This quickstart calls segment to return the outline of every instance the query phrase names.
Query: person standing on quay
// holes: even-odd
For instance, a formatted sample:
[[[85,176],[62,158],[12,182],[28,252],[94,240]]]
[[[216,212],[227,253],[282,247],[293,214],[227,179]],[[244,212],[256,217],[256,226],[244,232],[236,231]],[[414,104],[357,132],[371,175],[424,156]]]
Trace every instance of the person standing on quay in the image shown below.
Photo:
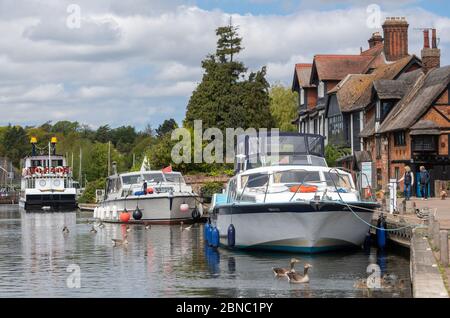
[[[430,181],[430,177],[429,173],[425,168],[424,166],[420,166],[420,170],[419,179],[421,189],[422,199],[423,200],[427,200],[428,194],[428,186]]]
[[[405,166],[405,171],[402,177],[398,182],[404,181],[404,192],[405,198],[406,200],[410,200],[411,195],[411,191],[414,184],[414,175],[411,170],[409,166]]]

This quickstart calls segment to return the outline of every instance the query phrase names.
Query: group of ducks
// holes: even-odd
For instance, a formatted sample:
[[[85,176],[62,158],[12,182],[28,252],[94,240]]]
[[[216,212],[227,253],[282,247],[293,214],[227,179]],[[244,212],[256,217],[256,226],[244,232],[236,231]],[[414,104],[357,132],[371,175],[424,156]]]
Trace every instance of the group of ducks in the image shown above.
[[[292,283],[308,283],[310,282],[310,278],[308,274],[308,270],[313,266],[307,263],[304,265],[304,269],[303,274],[297,273],[294,268],[295,264],[300,262],[301,261],[295,258],[290,259],[290,268],[272,268],[273,274],[274,272],[275,277],[287,277],[289,282]]]
[[[405,280],[403,279],[398,278],[395,274],[389,274],[385,273],[379,280],[379,286],[373,287],[369,287],[367,283],[367,279],[361,278],[356,281],[354,285],[354,288],[359,289],[368,289],[372,288],[379,289],[400,289],[400,290],[405,288]]]
[[[112,238],[112,244],[114,247],[123,246],[127,246],[129,242],[128,239],[128,234],[131,230],[131,227],[128,225],[126,225],[126,232],[123,239],[116,239]],[[91,234],[95,234],[98,232],[96,228],[102,228],[105,226],[101,220],[97,225],[92,225],[90,232]],[[184,222],[180,222],[180,230],[183,231],[187,231],[191,230],[191,229],[193,225],[192,225],[185,227],[183,226]],[[62,232],[64,236],[68,235],[70,231],[66,225],[64,225]],[[146,230],[150,230],[151,229],[151,225],[149,224],[145,224],[145,228]]]

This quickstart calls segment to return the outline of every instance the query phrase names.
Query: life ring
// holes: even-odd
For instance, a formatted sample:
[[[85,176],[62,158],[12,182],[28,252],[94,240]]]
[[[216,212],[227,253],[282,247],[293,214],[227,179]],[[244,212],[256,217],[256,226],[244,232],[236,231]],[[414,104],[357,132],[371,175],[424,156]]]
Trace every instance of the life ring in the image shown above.
[[[55,168],[55,173],[58,175],[63,175],[64,173],[64,168],[60,166],[59,166]]]
[[[313,193],[317,192],[318,188],[319,187],[315,186],[311,185],[312,186],[306,185],[298,185],[290,187],[290,192],[303,193]]]
[[[34,174],[39,175],[41,175],[43,172],[43,168],[41,167],[35,167],[34,170]]]

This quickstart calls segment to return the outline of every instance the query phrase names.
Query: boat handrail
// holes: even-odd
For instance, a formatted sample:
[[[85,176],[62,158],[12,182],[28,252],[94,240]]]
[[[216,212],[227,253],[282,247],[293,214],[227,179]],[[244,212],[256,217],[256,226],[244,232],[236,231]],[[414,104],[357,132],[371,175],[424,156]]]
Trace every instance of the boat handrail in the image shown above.
[[[290,198],[289,203],[297,194],[302,185],[307,185],[321,183],[327,183],[327,180],[307,181],[305,182],[306,177],[308,177],[311,173],[315,173],[318,171],[314,171],[302,169],[290,169],[286,170],[283,170],[283,172],[292,171],[303,171],[307,172],[303,177],[300,182],[291,182],[289,183],[299,185],[294,193]],[[264,178],[269,178],[276,173],[278,173],[281,171],[270,171],[272,172],[260,173],[263,174],[252,179],[252,181]],[[269,179],[265,186],[264,197],[263,203],[266,203],[267,194],[274,194],[286,192],[287,190],[276,192],[268,192],[269,186]],[[241,202],[249,182],[249,177],[241,190],[239,197],[236,201]],[[330,173],[333,171],[338,177],[343,179],[341,175],[340,168],[331,168],[327,171],[323,171],[323,173]],[[343,187],[338,187],[334,179],[332,177],[331,180],[333,182],[333,186],[341,199],[342,201],[342,197],[340,194],[339,188]],[[376,201],[371,187],[369,183],[367,183],[370,190],[370,197],[374,203]],[[354,188],[361,196],[361,189],[358,189],[361,185],[358,183],[358,188]],[[317,188],[315,194],[318,192],[319,188]],[[360,173],[363,175],[367,178],[367,175]],[[349,171],[345,171],[349,173]]]

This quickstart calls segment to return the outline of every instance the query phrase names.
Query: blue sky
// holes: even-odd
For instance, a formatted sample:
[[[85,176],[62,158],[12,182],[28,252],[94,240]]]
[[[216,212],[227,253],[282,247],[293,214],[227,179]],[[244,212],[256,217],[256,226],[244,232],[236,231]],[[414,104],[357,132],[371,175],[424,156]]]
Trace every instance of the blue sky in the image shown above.
[[[448,1],[384,0],[375,1],[357,0],[336,1],[330,0],[149,0],[50,0],[43,2],[34,1],[0,0],[0,124],[39,125],[47,121],[74,120],[96,127],[106,124],[113,126],[132,125],[140,129],[149,124],[155,128],[167,118],[175,118],[180,124],[184,117],[187,103],[192,92],[202,77],[201,60],[209,53],[214,52],[216,40],[214,29],[229,22],[231,15],[234,24],[238,25],[245,50],[238,56],[252,71],[267,65],[269,82],[291,86],[294,63],[310,62],[314,54],[332,53],[339,54],[358,54],[360,48],[367,48],[367,40],[373,32],[381,31],[380,26],[369,26],[367,7],[373,3],[380,5],[382,19],[387,16],[405,16],[410,24],[409,37],[409,52],[419,56],[423,44],[422,33],[416,28],[437,27],[443,65],[450,65],[450,6]],[[67,22],[72,12],[67,8],[74,3],[80,8],[80,26],[75,28],[69,27]]]

